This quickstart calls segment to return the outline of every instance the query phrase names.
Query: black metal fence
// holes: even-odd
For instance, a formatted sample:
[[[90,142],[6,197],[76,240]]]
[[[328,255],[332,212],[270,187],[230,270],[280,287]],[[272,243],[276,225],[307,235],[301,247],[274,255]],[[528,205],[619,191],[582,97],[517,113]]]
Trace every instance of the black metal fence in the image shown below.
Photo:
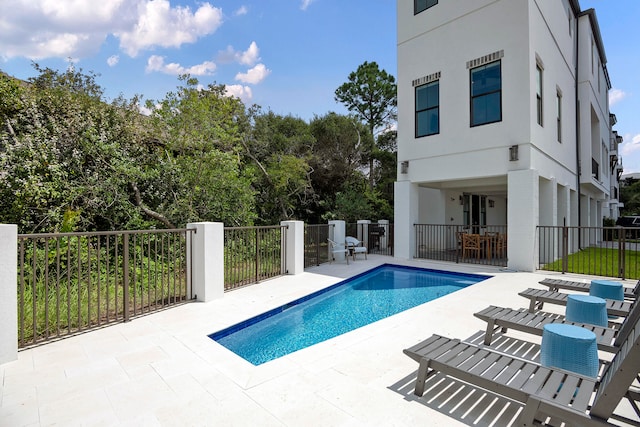
[[[640,279],[640,228],[606,227],[574,227],[552,226],[538,226],[539,254],[539,269],[561,272],[614,277],[619,277],[625,279]]]
[[[18,234],[18,341],[20,348],[120,321],[128,321],[131,317],[143,314],[190,300],[192,296],[187,271],[191,267],[187,263],[187,233],[194,231],[187,229],[166,230],[39,234]]]
[[[324,263],[329,262],[328,243],[331,231],[334,226],[333,224],[317,224],[311,225],[305,224],[304,241],[304,267],[306,268],[319,265]]]
[[[507,266],[507,225],[477,226],[428,224],[414,224],[415,244],[414,252],[416,258],[442,261],[500,266]]]
[[[390,223],[350,223],[346,225],[346,235],[354,237],[363,242],[364,246],[366,246],[369,254],[376,254],[390,256],[394,256],[393,242],[394,244],[394,224]]]
[[[286,274],[285,266],[286,254],[286,235],[287,225],[277,226],[247,227],[224,227],[224,247],[225,291],[235,289],[250,284],[257,283],[264,280]]]

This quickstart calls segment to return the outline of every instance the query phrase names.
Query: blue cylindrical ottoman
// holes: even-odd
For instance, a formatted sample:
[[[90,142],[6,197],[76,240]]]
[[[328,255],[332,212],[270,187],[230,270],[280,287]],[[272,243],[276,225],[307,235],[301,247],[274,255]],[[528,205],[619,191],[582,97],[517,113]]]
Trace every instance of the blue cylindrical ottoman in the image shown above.
[[[599,297],[588,295],[576,295],[572,294],[567,297],[566,314],[566,319],[572,322],[585,323],[606,327],[608,326],[608,319],[605,299]]]
[[[597,376],[599,365],[596,338],[595,334],[587,329],[572,325],[551,323],[544,326],[541,347],[541,364],[546,367],[553,367],[563,369],[594,378]]]

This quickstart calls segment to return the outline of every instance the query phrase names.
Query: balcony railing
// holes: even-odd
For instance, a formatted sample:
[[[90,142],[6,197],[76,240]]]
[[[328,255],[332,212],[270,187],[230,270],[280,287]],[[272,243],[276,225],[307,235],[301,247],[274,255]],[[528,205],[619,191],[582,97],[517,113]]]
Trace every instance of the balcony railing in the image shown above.
[[[424,224],[414,224],[415,236],[415,258],[462,263],[468,263],[501,266],[507,266],[506,225],[479,226]],[[471,251],[470,246],[465,247],[464,235],[478,236],[478,248]]]

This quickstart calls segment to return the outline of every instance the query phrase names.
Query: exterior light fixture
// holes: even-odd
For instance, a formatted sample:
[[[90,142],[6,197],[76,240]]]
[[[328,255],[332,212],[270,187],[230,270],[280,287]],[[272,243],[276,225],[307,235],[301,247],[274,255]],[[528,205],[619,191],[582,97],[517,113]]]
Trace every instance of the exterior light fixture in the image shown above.
[[[409,161],[402,161],[401,164],[401,174],[407,174],[408,172],[409,165]]]
[[[518,150],[518,145],[514,145],[510,147],[509,148],[509,160],[512,161],[516,161],[519,159]]]

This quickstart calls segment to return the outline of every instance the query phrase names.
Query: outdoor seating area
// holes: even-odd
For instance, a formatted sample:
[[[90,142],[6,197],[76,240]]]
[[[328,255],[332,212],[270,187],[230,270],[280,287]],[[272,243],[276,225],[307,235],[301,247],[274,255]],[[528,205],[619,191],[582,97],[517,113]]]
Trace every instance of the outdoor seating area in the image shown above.
[[[350,257],[355,261],[358,254],[363,254],[365,261],[367,258],[368,250],[364,243],[356,238],[351,236],[346,236],[344,243],[337,242],[330,239],[328,239],[329,251],[331,253],[330,262],[344,259],[348,265]]]
[[[507,249],[507,237],[506,233],[495,232],[471,233],[463,231],[457,233],[458,245],[461,249],[463,259],[473,258],[478,259],[483,258],[489,260],[496,258],[500,259],[506,257]]]
[[[571,425],[600,425],[611,419],[635,425],[640,419],[638,371],[640,373],[640,305],[637,300],[624,302],[628,309],[624,313],[613,310],[623,317],[620,323],[610,324],[606,309],[611,309],[611,302],[623,300],[623,283],[595,278],[587,289],[591,295],[570,294],[560,297],[558,292],[541,290],[545,296],[532,299],[529,309],[514,310],[491,305],[473,315],[488,323],[482,344],[449,338],[436,334],[402,351],[419,364],[414,394],[421,397],[427,390],[427,379],[437,373],[468,383],[503,397],[521,402],[525,406],[516,421],[518,425],[551,424],[565,423]],[[504,350],[491,347],[494,334],[505,335],[509,329],[542,337],[535,358],[517,357]],[[540,312],[543,301],[566,305],[566,314]],[[635,413],[630,417],[614,413],[625,398]],[[530,288],[517,294],[530,299],[538,290]],[[601,360],[598,350],[613,353],[611,360]],[[578,291],[584,291],[586,287],[578,286]],[[614,296],[615,300],[604,298]]]

